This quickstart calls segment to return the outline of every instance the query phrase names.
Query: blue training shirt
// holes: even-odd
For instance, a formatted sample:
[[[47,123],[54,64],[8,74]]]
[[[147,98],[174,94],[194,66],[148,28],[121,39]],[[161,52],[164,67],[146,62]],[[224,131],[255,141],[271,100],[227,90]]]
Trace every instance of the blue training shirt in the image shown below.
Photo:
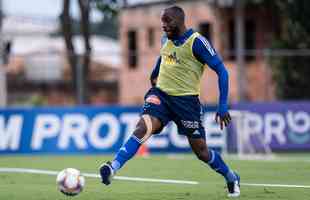
[[[220,95],[219,100],[219,104],[218,113],[222,116],[226,113],[228,109],[227,105],[228,91],[229,86],[228,81],[228,73],[222,61],[218,56],[216,52],[212,46],[206,38],[202,36],[198,36],[195,40],[193,44],[192,51],[197,60],[203,64],[207,64],[210,68],[216,72],[218,76],[218,82]],[[194,32],[193,29],[188,29],[183,35],[173,41],[174,45],[179,46],[183,44]],[[150,79],[154,79],[158,77],[160,66],[161,61],[161,57],[159,57],[153,70]],[[162,44],[168,39],[164,37],[162,40]]]

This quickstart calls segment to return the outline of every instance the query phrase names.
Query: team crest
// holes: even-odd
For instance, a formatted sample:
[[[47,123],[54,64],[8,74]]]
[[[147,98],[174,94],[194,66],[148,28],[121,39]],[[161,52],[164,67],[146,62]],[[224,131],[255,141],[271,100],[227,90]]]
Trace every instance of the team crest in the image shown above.
[[[151,95],[147,97],[146,100],[147,103],[151,103],[156,105],[160,105],[161,103],[160,99],[155,95]]]

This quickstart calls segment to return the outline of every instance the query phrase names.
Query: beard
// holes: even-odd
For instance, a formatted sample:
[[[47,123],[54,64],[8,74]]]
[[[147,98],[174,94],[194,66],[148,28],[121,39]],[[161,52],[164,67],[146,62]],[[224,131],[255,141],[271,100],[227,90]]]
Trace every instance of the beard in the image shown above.
[[[178,38],[180,31],[181,30],[177,27],[174,27],[172,28],[167,31],[166,30],[166,35],[168,39],[173,40]]]

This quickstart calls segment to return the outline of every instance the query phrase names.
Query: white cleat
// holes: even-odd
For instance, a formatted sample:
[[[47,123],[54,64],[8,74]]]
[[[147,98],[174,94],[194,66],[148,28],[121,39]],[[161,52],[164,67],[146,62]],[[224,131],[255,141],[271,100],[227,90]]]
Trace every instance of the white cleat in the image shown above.
[[[232,185],[233,189],[231,192],[230,190],[227,196],[232,198],[239,197],[240,195],[240,189],[238,181],[235,181],[233,184],[232,182],[233,186]]]
[[[240,177],[239,175],[235,173],[237,177],[237,178],[238,179],[233,182],[227,183],[228,190],[228,194],[227,196],[231,198],[239,197],[240,195]]]

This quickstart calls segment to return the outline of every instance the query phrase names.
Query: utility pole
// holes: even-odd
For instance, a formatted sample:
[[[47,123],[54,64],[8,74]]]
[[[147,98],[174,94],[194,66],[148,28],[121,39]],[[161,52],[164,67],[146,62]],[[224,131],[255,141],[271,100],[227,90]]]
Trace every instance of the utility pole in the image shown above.
[[[3,61],[4,55],[4,45],[3,36],[2,27],[3,11],[2,0],[0,0],[0,107],[5,107],[7,103],[7,94],[6,77],[6,71],[4,67],[4,59]]]
[[[237,70],[238,90],[239,102],[242,102],[246,100],[246,81],[245,60],[245,30],[244,26],[245,22],[244,15],[244,0],[235,0],[235,34],[236,58]]]
[[[76,97],[78,105],[82,105],[86,103],[85,92],[85,80],[84,67],[85,67],[82,62],[81,62],[79,58],[78,61],[76,65]]]

